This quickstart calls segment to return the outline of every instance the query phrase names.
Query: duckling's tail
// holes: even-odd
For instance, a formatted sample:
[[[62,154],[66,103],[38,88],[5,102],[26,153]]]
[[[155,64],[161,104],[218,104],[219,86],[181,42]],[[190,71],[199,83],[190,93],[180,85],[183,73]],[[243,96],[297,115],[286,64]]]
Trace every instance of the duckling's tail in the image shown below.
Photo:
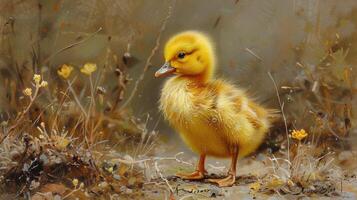
[[[273,123],[278,121],[281,120],[282,117],[281,112],[280,110],[274,109],[267,109],[268,115],[268,119],[270,123]]]

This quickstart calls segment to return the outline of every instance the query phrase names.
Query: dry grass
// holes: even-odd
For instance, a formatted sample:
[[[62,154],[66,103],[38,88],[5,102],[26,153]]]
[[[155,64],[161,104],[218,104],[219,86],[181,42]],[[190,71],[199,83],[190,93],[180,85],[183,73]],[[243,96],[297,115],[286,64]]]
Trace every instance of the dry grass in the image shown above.
[[[24,92],[29,100],[24,109],[15,120],[1,124],[4,132],[0,148],[0,172],[3,191],[27,198],[39,198],[44,195],[48,197],[58,195],[63,198],[82,197],[93,197],[107,198],[115,194],[125,194],[133,189],[141,189],[144,183],[159,177],[166,183],[163,188],[168,187],[171,194],[173,190],[167,180],[162,174],[158,163],[163,160],[172,160],[183,163],[178,157],[180,153],[173,157],[154,157],[150,155],[157,141],[157,132],[146,129],[147,120],[142,123],[134,122],[129,124],[119,119],[113,119],[95,105],[100,104],[100,100],[94,89],[97,85],[92,82],[92,73],[88,77],[90,85],[89,101],[82,105],[83,101],[77,93],[73,85],[75,78],[71,81],[62,80],[68,84],[61,101],[53,104],[58,108],[52,112],[53,116],[44,116],[45,121],[41,121],[42,117],[36,117],[34,123],[29,112],[36,103],[40,93],[44,88],[37,83],[33,83],[35,93]],[[115,144],[109,141],[113,136],[108,133],[112,131],[114,125],[119,126],[126,126],[125,130],[134,130],[141,134],[130,138],[136,138],[134,152],[130,155],[126,153],[119,147],[127,145],[125,136]],[[65,104],[77,104],[77,110],[73,107],[69,110],[65,110]],[[77,121],[70,123],[70,121],[61,121],[66,118],[60,115],[69,116]],[[115,135],[117,140],[120,135]]]
[[[251,185],[252,194],[258,192],[284,194],[303,195],[308,196],[314,194],[329,196],[339,195],[340,190],[342,191],[341,185],[344,178],[343,171],[336,160],[336,152],[349,148],[348,140],[352,127],[353,97],[355,93],[352,79],[351,68],[346,61],[348,54],[345,41],[341,41],[337,33],[335,38],[331,39],[327,44],[323,44],[318,41],[302,43],[297,49],[298,67],[296,79],[283,85],[280,91],[272,75],[269,73],[276,90],[283,118],[286,136],[280,144],[280,151],[270,155],[265,163],[267,167],[267,173],[256,182]],[[306,136],[297,136],[297,129],[302,127],[308,131]],[[279,135],[283,129],[280,129]]]
[[[58,195],[65,199],[74,197],[85,198],[116,198],[116,194],[129,194],[134,189],[139,189],[143,187],[144,180],[149,181],[154,178],[161,177],[165,181],[158,162],[162,160],[172,160],[183,162],[176,156],[167,158],[151,157],[151,153],[157,141],[157,132],[148,130],[146,121],[142,123],[129,113],[131,109],[127,106],[136,95],[136,91],[150,65],[151,59],[159,48],[161,35],[172,12],[171,6],[159,32],[156,42],[146,63],[142,74],[136,82],[134,88],[127,99],[123,99],[129,80],[127,70],[133,59],[127,51],[123,56],[117,55],[108,44],[106,59],[103,66],[98,66],[94,63],[86,63],[82,66],[67,64],[60,66],[52,66],[52,62],[60,53],[84,44],[99,34],[102,28],[85,37],[54,51],[43,59],[40,49],[40,40],[35,41],[32,56],[29,61],[33,66],[31,70],[27,70],[26,62],[22,66],[12,63],[15,67],[5,69],[1,72],[10,75],[2,81],[8,97],[5,101],[6,112],[1,113],[0,148],[0,164],[1,188],[3,192],[15,194],[16,198],[21,196],[25,198],[53,198]],[[6,24],[3,28],[2,33],[8,33],[2,39],[7,42],[10,52],[13,48],[10,41],[12,37],[11,26]],[[36,73],[48,81],[46,88],[32,78]],[[64,66],[74,69],[63,74]],[[15,61],[19,59],[10,53],[11,59]],[[168,183],[163,188],[170,187]],[[134,147],[129,147],[130,142]]]

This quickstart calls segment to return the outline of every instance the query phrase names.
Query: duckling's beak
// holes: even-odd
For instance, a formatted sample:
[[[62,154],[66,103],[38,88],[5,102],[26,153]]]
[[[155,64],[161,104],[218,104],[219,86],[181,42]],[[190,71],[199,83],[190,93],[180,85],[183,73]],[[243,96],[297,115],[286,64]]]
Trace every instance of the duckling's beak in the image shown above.
[[[156,70],[155,77],[159,78],[157,77],[162,77],[173,73],[177,70],[175,68],[171,66],[169,62],[166,62],[157,72]]]

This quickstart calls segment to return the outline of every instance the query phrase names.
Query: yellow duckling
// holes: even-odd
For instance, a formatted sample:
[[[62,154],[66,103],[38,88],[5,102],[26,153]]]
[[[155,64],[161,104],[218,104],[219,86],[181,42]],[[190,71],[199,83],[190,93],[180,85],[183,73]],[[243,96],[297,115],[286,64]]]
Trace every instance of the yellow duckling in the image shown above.
[[[244,91],[223,80],[214,79],[215,63],[216,57],[212,43],[206,35],[195,31],[185,31],[174,36],[166,43],[164,51],[165,64],[155,73],[155,77],[160,77],[170,74],[176,74],[167,80],[163,87],[160,102],[160,109],[163,113],[165,117],[170,123],[180,134],[185,143],[195,152],[201,156],[196,171],[191,174],[178,174],[182,179],[195,180],[204,179],[206,171],[204,165],[206,155],[218,157],[231,157],[232,160],[230,169],[226,178],[222,179],[210,179],[211,182],[215,182],[220,186],[231,186],[235,183],[236,173],[236,165],[238,157],[246,156],[256,150],[258,146],[262,143],[271,123],[270,116],[270,111],[263,108],[248,98]]]

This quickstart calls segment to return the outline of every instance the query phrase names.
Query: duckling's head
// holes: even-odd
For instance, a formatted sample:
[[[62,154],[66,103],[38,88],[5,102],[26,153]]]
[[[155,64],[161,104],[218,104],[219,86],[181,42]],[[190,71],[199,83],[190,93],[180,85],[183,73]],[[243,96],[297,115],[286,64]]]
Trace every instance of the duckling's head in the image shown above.
[[[206,35],[200,32],[194,31],[186,31],[173,36],[169,39],[165,46],[164,51],[165,64],[155,73],[155,77],[161,77],[170,74],[174,74],[182,76],[186,76],[196,78],[201,81],[205,82],[210,79],[213,75],[215,67],[215,56],[212,42],[210,40]]]

